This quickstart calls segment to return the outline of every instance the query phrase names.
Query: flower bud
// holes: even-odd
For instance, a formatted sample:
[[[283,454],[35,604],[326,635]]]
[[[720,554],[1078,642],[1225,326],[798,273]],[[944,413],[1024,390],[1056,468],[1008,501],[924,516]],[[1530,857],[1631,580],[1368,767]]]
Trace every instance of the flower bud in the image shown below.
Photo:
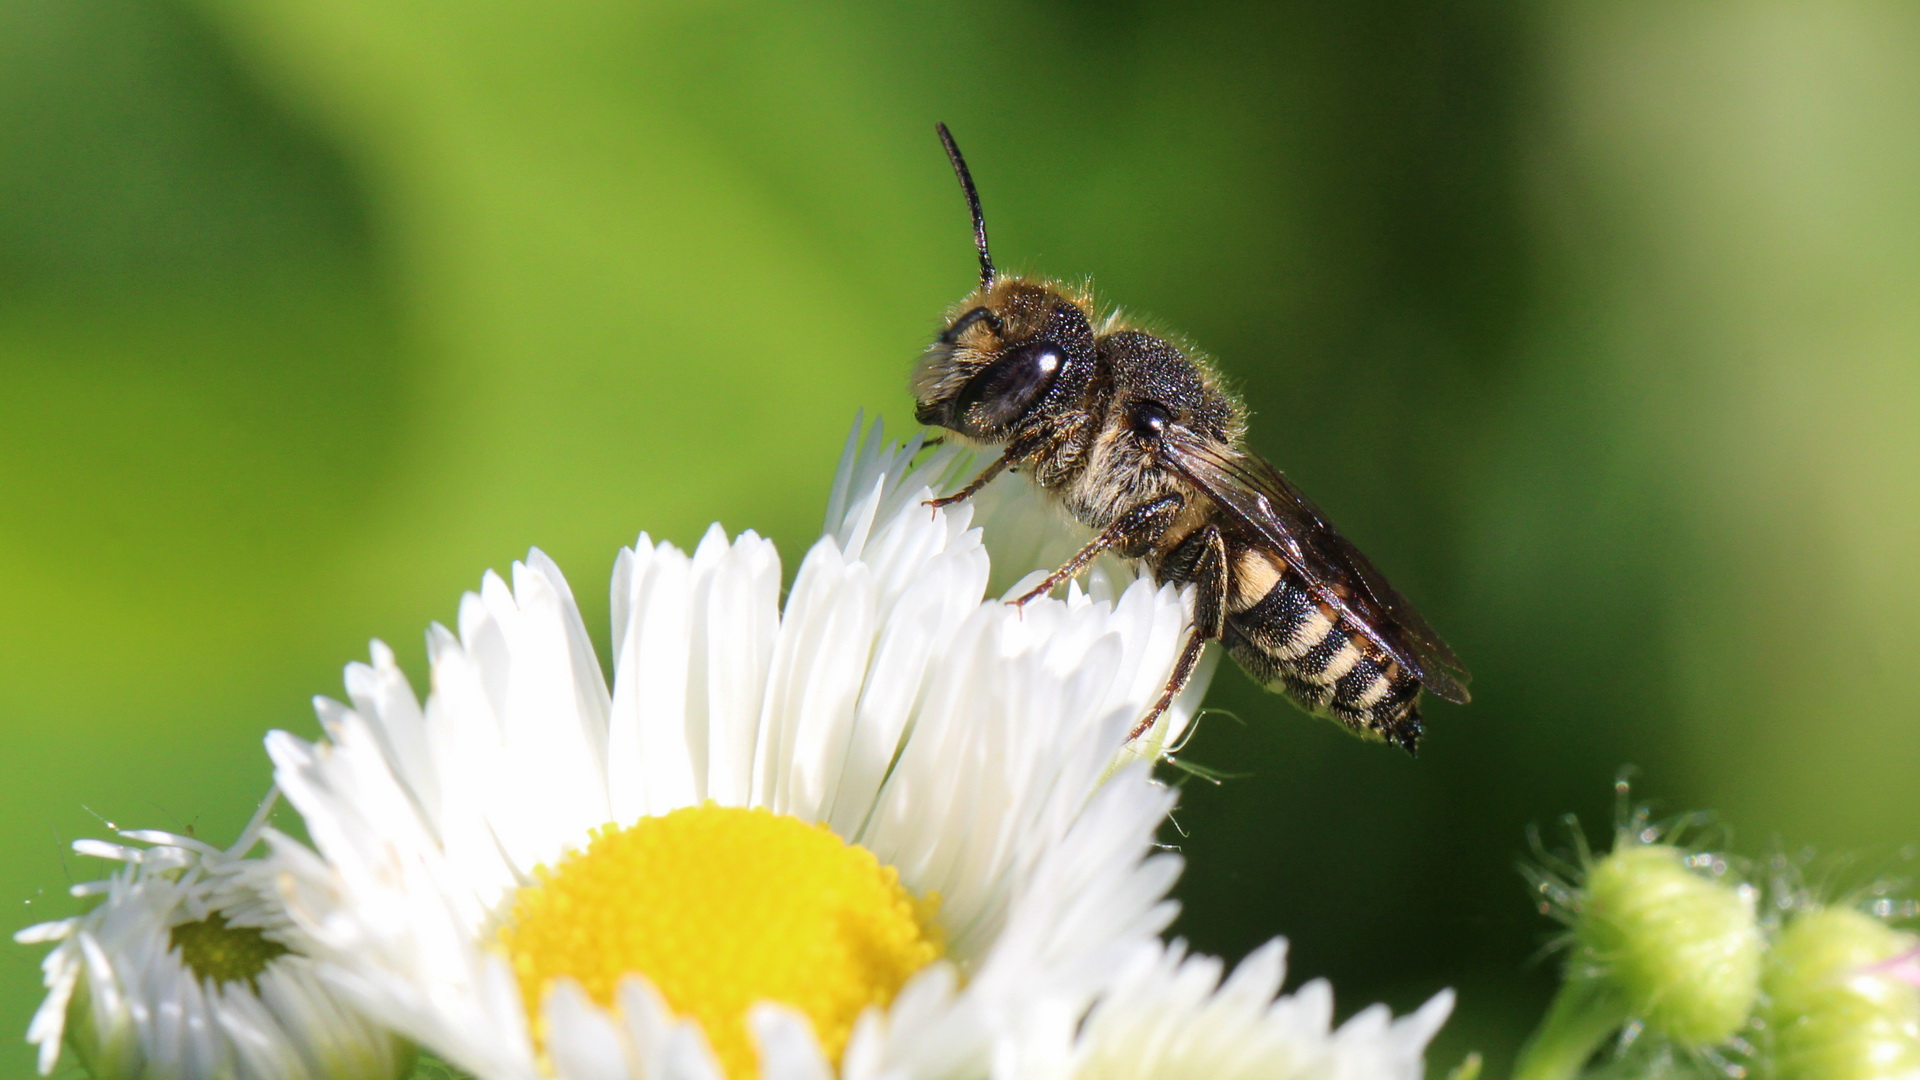
[[[1704,875],[1690,866],[1687,852],[1665,844],[1623,845],[1590,866],[1573,930],[1582,960],[1623,995],[1629,1013],[1681,1047],[1704,1048],[1730,1038],[1751,1013],[1758,993],[1763,944],[1749,892]]]
[[[1887,963],[1915,945],[1914,936],[1893,929],[1867,914],[1844,907],[1806,911],[1795,917],[1777,939],[1766,963],[1764,982],[1767,998],[1763,1012],[1771,1037],[1772,1076],[1777,1080],[1883,1080],[1920,1075],[1920,990],[1903,979]]]

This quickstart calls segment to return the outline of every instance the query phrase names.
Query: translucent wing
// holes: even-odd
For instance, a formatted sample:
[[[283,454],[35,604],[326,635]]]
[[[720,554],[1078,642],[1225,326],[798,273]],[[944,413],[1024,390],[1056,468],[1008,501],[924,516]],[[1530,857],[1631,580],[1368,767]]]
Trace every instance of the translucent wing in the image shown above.
[[[1268,544],[1301,576],[1317,599],[1341,614],[1365,636],[1421,680],[1426,689],[1456,704],[1468,702],[1467,673],[1456,655],[1359,550],[1336,531],[1307,496],[1263,458],[1204,440],[1180,427],[1168,427],[1161,440],[1169,466],[1192,482],[1234,520]]]

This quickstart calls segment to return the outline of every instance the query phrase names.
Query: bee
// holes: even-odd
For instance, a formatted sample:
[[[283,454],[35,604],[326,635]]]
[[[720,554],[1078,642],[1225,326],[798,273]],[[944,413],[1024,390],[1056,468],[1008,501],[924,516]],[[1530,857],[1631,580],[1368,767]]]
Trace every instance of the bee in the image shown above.
[[[1084,547],[1013,604],[1023,605],[1076,576],[1105,551],[1139,562],[1160,582],[1194,586],[1196,596],[1189,633],[1163,692],[1128,738],[1145,733],[1187,685],[1207,644],[1218,640],[1252,678],[1313,714],[1333,719],[1365,738],[1388,741],[1414,753],[1421,735],[1422,688],[1450,702],[1467,703],[1467,674],[1457,656],[1373,566],[1279,470],[1245,448],[1245,411],[1202,358],[1115,316],[1100,318],[1088,292],[1045,280],[995,272],[977,190],[953,136],[942,123],[936,127],[969,206],[980,269],[979,287],[949,312],[944,330],[922,354],[911,381],[919,423],[948,430],[965,443],[1004,450],[977,478],[932,505],[963,502],[1004,471],[1021,472],[1096,535]]]

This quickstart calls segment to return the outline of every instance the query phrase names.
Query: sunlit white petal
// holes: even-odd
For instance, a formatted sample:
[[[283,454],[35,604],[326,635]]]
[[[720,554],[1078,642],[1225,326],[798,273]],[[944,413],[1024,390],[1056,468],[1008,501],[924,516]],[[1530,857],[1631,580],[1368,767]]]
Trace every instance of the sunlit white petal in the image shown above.
[[[1142,946],[1123,965],[1101,1000],[1084,1019],[1060,1009],[1028,1026],[1023,1039],[1003,1042],[999,1073],[1010,1080],[1160,1080],[1204,1076],[1212,1080],[1421,1080],[1426,1046],[1451,1010],[1452,994],[1443,991],[1411,1015],[1394,1019],[1383,1006],[1368,1007],[1335,1029],[1331,988],[1317,979],[1290,995],[1280,995],[1285,972],[1285,942],[1275,940],[1252,953],[1222,982],[1224,966],[1217,958],[1187,955],[1182,944]]]

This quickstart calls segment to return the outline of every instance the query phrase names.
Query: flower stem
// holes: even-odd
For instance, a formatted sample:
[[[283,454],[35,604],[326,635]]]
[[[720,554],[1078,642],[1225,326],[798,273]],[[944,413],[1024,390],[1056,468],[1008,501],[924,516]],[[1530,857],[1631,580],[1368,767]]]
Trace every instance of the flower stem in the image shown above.
[[[1607,1037],[1623,1025],[1628,1015],[1625,999],[1604,980],[1589,976],[1569,976],[1555,997],[1539,1028],[1524,1046],[1511,1075],[1511,1080],[1573,1080]]]

